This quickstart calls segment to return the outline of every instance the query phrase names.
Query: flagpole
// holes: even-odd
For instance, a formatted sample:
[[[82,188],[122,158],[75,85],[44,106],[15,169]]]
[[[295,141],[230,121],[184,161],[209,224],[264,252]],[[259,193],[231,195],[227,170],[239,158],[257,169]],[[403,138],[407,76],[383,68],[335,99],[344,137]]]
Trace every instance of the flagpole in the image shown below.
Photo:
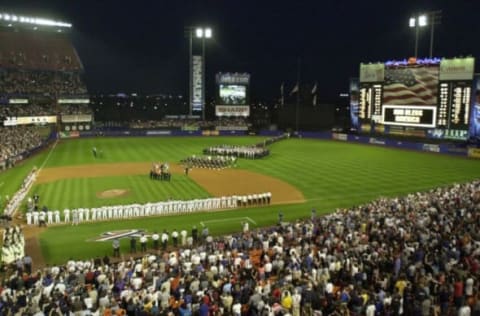
[[[300,86],[301,66],[301,61],[300,57],[298,57],[297,64],[297,86],[298,88],[296,102],[296,115],[295,117],[296,129],[297,134],[299,130],[299,113],[300,93]]]

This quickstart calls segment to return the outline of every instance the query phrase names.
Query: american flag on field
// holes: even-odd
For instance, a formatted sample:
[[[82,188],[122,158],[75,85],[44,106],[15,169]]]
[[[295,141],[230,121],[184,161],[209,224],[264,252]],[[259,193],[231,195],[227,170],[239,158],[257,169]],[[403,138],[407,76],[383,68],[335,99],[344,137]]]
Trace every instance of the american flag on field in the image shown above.
[[[387,68],[385,72],[385,79],[383,95],[383,104],[394,105],[436,105],[437,103],[439,67],[431,67],[421,67],[391,68]]]

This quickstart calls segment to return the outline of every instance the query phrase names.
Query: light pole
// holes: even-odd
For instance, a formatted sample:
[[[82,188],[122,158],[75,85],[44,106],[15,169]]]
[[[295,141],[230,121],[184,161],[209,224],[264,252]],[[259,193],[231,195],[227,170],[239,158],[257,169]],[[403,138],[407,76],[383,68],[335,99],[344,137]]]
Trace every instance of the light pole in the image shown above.
[[[203,107],[202,112],[202,120],[205,120],[206,102],[205,94],[206,82],[205,84],[206,79],[205,68],[205,39],[208,39],[212,37],[212,32],[211,28],[207,27],[208,28],[202,28],[200,27],[195,30],[196,37],[201,39],[202,41],[202,103]]]
[[[417,16],[409,18],[409,27],[414,28],[415,28],[415,48],[414,57],[417,58],[418,56],[418,46],[419,28],[422,27],[427,26],[428,22],[427,19],[427,15],[423,14]]]
[[[193,106],[193,95],[192,90],[193,84],[192,63],[193,54],[192,53],[192,49],[193,35],[192,37],[193,29],[191,28],[187,28],[189,43],[189,89],[188,93],[189,97],[189,116],[193,115],[192,114]]]
[[[441,15],[442,11],[440,10],[436,11],[433,11],[428,13],[429,19],[429,23],[431,27],[430,34],[430,58],[434,57],[433,56],[433,49],[434,35],[434,31],[435,25],[439,25],[441,22]]]

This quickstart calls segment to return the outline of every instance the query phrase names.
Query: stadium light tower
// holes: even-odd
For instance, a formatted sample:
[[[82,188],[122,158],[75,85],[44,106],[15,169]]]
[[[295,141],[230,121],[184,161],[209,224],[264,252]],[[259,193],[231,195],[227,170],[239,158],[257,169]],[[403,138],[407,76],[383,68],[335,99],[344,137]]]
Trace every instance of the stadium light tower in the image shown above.
[[[208,27],[187,27],[186,31],[189,41],[189,115],[192,115],[193,109],[193,38],[202,39],[202,98],[203,108],[202,115],[203,121],[205,118],[205,110],[206,106],[205,99],[205,45],[205,39],[208,39],[212,37],[212,29]]]
[[[204,28],[198,27],[200,28],[196,28],[196,37],[201,39],[202,43],[202,97],[202,102],[203,106],[202,115],[202,120],[205,120],[206,104],[205,90],[206,86],[205,81],[206,80],[205,67],[206,62],[205,61],[205,39],[208,39],[212,37],[212,32],[211,28],[208,27]]]
[[[409,19],[409,27],[411,28],[415,28],[415,50],[414,57],[417,58],[418,56],[418,43],[419,31],[420,27],[424,27],[428,25],[428,16],[425,14],[420,14]]]

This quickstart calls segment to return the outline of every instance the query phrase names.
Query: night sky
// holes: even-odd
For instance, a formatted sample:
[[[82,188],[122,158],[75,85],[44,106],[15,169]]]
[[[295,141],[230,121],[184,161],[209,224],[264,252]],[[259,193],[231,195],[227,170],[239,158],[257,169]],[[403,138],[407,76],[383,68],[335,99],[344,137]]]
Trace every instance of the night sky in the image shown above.
[[[184,34],[184,27],[199,25],[212,26],[214,39],[207,41],[206,58],[208,92],[213,91],[215,72],[249,72],[252,76],[252,100],[272,100],[278,97],[280,84],[285,82],[287,92],[295,84],[297,73],[297,59],[301,59],[301,81],[307,83],[318,82],[320,100],[326,100],[348,90],[349,77],[358,76],[358,63],[401,59],[414,55],[414,31],[408,27],[408,17],[417,12],[443,10],[441,24],[435,28],[434,56],[449,57],[472,55],[480,58],[480,24],[475,22],[480,14],[480,1],[473,0],[425,1],[388,1],[384,0],[364,1],[321,0],[309,1],[231,0],[190,1],[182,0],[160,1],[112,1],[90,0],[72,1],[58,0],[15,1],[3,0],[0,8],[7,12],[64,20],[73,24],[72,39],[85,68],[85,77],[89,91],[93,93],[131,92],[144,93],[186,93],[188,89],[188,41]],[[420,32],[419,56],[428,56],[429,28]]]

